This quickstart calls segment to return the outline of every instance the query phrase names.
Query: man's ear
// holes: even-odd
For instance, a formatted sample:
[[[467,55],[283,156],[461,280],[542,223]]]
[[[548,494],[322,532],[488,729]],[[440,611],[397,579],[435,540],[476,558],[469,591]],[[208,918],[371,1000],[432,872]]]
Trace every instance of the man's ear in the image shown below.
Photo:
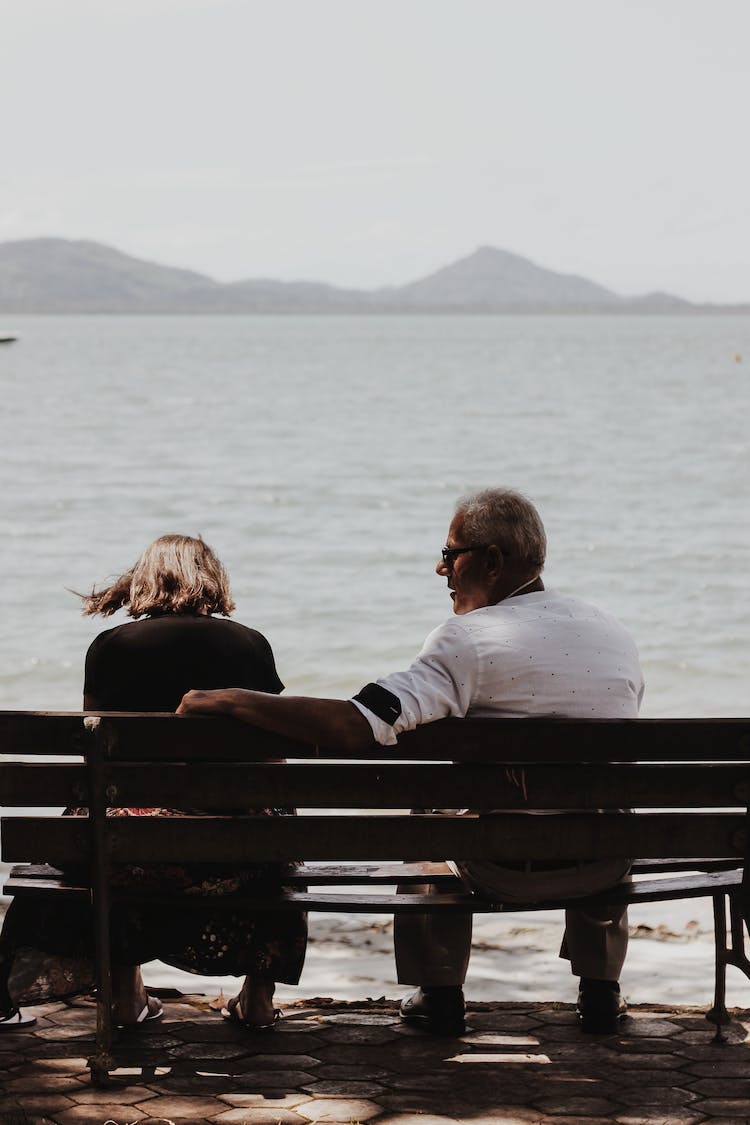
[[[499,547],[494,544],[490,544],[486,549],[485,556],[489,574],[500,574],[504,566],[504,557]]]

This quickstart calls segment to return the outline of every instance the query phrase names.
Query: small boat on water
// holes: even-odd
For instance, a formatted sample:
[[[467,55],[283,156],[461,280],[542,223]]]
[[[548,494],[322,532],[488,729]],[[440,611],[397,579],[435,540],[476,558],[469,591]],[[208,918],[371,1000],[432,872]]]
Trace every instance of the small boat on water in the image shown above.
[[[17,337],[13,336],[0,336],[0,344],[8,344],[16,341]]]

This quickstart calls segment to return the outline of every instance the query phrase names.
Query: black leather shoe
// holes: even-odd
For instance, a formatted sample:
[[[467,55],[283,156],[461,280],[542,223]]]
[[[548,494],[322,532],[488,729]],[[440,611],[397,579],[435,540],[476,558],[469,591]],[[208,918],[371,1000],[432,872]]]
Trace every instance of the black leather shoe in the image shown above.
[[[462,1035],[465,1031],[465,1002],[461,986],[442,986],[440,987],[421,987],[404,999],[400,1006],[400,1017],[404,1021],[436,1035]]]
[[[585,1033],[604,1035],[614,1034],[617,1030],[618,1020],[626,1014],[627,1007],[621,996],[619,983],[615,981],[600,980],[592,978],[581,978],[577,1006],[577,1012],[582,1029]]]

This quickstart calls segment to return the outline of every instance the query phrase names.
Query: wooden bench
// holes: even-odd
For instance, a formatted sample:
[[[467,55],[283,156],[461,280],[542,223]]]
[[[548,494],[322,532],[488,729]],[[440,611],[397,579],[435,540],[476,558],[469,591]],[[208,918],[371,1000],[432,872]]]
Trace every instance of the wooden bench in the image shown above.
[[[97,1048],[89,1063],[95,1085],[104,1084],[114,1064],[108,917],[113,898],[134,892],[110,889],[110,865],[125,862],[209,862],[234,864],[302,859],[306,861],[277,894],[248,900],[210,898],[212,907],[250,901],[253,906],[343,912],[449,911],[498,912],[508,908],[467,893],[443,860],[450,857],[550,861],[638,856],[636,881],[577,903],[642,902],[705,896],[713,897],[716,939],[715,1000],[708,1017],[720,1028],[728,1019],[725,1003],[725,967],[731,963],[750,976],[742,938],[749,902],[745,876],[750,788],[750,720],[443,720],[401,737],[396,748],[352,755],[284,740],[231,720],[159,715],[0,713],[0,804],[18,808],[45,807],[51,816],[9,816],[2,820],[3,861],[17,863],[3,889],[10,895],[47,895],[52,909],[59,896],[77,896],[93,902],[96,934]],[[155,806],[202,809],[212,815],[180,818],[107,818],[106,807]],[[296,817],[236,817],[229,809],[293,805],[304,811]],[[392,884],[421,884],[427,878],[444,884],[445,894],[393,893]],[[91,871],[91,887],[73,883],[56,868],[85,864]],[[476,815],[461,817],[406,813],[411,808],[474,808]],[[88,806],[89,818],[60,817],[60,807]],[[571,904],[556,900],[511,909],[547,909]],[[509,811],[501,816],[479,815],[498,807]]]

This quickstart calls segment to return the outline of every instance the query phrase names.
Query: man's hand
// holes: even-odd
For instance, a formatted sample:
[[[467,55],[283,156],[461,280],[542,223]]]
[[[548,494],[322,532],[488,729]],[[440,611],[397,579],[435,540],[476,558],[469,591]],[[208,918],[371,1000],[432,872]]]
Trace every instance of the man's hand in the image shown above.
[[[216,689],[214,690],[192,690],[184,695],[176,712],[179,715],[196,714],[222,714],[229,713],[231,706],[231,692],[226,689]]]
[[[354,751],[375,745],[370,724],[351,701],[281,696],[240,688],[213,690],[192,690],[184,696],[177,710],[177,715],[216,715],[223,714],[277,734],[306,743]]]

